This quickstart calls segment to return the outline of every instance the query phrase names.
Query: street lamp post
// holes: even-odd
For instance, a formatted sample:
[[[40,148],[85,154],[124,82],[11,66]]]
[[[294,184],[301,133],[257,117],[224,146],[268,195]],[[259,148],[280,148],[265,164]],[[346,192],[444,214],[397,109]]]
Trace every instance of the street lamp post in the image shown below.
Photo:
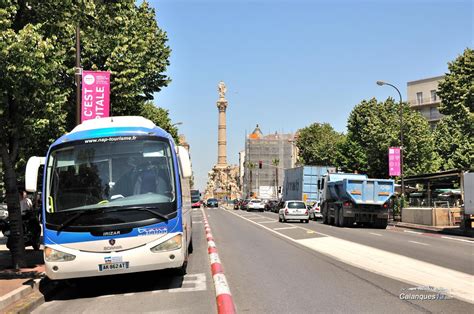
[[[404,198],[405,192],[404,180],[403,159],[404,154],[403,151],[404,147],[403,146],[403,112],[402,97],[400,92],[398,88],[395,86],[389,83],[382,81],[378,81],[375,83],[380,86],[387,85],[392,87],[398,92],[400,101],[399,103],[400,125],[400,165],[401,187],[401,192],[402,198]]]

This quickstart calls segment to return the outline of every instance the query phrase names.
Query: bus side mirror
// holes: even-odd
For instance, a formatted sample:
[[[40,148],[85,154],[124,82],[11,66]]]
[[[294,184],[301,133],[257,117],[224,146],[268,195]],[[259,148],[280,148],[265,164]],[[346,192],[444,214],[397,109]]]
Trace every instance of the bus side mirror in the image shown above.
[[[178,146],[178,153],[179,161],[181,168],[183,178],[191,178],[192,176],[192,172],[190,159],[189,154],[186,148],[182,146]]]
[[[25,188],[27,192],[36,192],[37,190],[38,171],[40,166],[45,164],[45,157],[41,157],[33,156],[34,157],[30,157],[28,161],[26,166],[25,177]]]

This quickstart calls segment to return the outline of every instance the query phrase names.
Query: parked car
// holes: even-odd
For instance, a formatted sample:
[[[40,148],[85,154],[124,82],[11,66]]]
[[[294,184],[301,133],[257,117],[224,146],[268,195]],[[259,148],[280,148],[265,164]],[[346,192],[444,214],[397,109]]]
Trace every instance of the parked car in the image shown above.
[[[289,220],[299,220],[302,222],[309,223],[309,212],[306,205],[303,201],[295,200],[290,200],[284,202],[279,210],[279,222],[285,222]]]
[[[277,200],[269,200],[265,205],[265,210],[268,211],[273,211],[275,206],[277,205],[279,201]]]
[[[248,204],[250,200],[251,199],[247,199],[243,200],[240,206],[240,209],[243,210],[247,210],[248,208]]]
[[[263,201],[259,199],[253,199],[249,201],[247,207],[247,211],[256,210],[263,212],[265,207],[265,206]]]
[[[311,219],[315,221],[318,219],[322,219],[323,217],[321,212],[320,205],[319,201],[316,201],[313,205],[309,211],[309,219]]]
[[[207,200],[206,207],[216,207],[217,209],[218,205],[219,207],[218,200],[214,198],[211,198]]]
[[[235,199],[234,202],[234,210],[236,210],[240,209],[240,208],[242,201],[243,200]]]

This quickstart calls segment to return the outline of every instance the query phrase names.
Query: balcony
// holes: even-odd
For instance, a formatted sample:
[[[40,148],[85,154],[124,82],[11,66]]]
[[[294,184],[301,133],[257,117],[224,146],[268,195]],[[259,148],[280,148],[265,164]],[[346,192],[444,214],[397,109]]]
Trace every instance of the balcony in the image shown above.
[[[409,100],[409,105],[412,107],[417,107],[417,108],[426,106],[435,105],[435,104],[438,105],[442,102],[441,101],[440,97],[433,98],[431,97],[425,97],[427,98],[417,99],[413,99]]]

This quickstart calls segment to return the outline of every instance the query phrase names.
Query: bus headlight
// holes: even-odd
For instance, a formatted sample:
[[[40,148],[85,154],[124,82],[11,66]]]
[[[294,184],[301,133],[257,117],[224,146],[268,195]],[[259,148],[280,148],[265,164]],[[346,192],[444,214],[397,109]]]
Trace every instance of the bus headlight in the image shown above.
[[[151,251],[155,253],[158,252],[170,251],[180,249],[182,245],[182,234],[178,234],[170,239],[151,248]]]
[[[62,262],[71,261],[75,259],[75,256],[71,254],[66,253],[53,249],[49,247],[46,247],[44,251],[45,260],[49,262]]]

